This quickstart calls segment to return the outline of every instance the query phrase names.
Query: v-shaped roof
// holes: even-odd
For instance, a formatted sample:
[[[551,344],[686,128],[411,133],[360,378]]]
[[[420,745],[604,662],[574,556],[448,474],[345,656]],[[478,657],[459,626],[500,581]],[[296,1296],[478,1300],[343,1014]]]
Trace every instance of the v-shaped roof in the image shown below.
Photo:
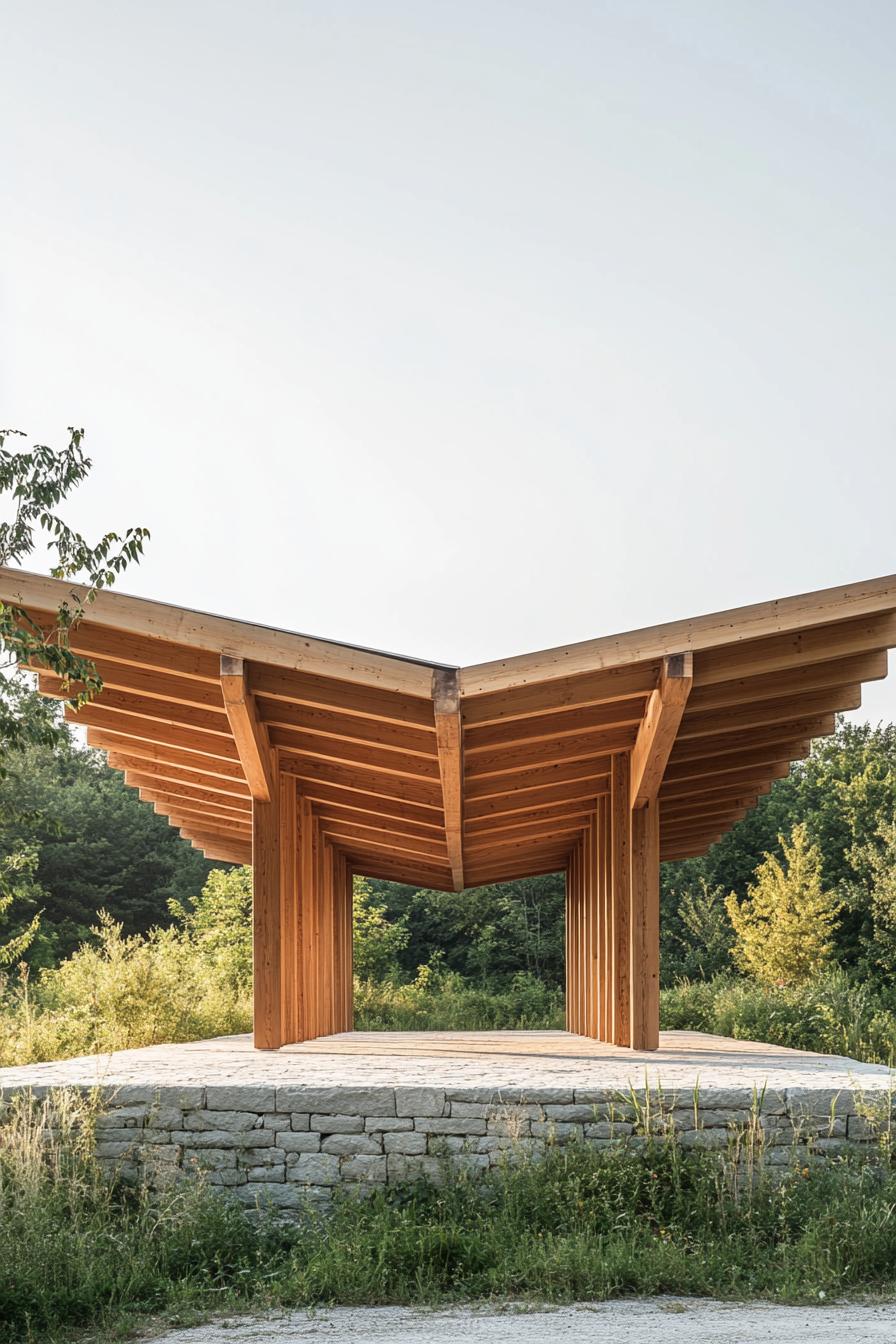
[[[323,834],[356,872],[439,888],[470,886],[563,869],[607,780],[613,753],[633,753],[633,806],[659,791],[662,858],[697,856],[729,829],[819,736],[833,732],[836,712],[859,707],[862,682],[886,676],[888,648],[896,644],[896,577],[891,576],[457,669],[109,592],[102,592],[72,636],[72,648],[94,660],[105,685],[97,699],[73,717],[131,785],[208,857],[239,862],[251,860],[252,797],[265,797],[270,764],[297,778],[299,795],[311,802]],[[0,568],[0,600],[22,606],[48,623],[72,585],[21,571]],[[59,680],[42,671],[40,690],[65,698]]]

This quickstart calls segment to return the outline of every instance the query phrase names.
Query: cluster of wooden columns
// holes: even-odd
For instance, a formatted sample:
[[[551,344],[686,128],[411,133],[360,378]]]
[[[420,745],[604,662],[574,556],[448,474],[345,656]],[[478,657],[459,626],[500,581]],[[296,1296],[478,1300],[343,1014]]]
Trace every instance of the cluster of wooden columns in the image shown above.
[[[299,795],[295,775],[281,770],[276,752],[270,752],[263,797],[253,799],[253,872],[254,1040],[262,1050],[353,1028],[353,875],[348,859],[323,836],[310,802]],[[571,856],[566,876],[565,941],[567,1030],[634,1049],[657,1049],[659,1033],[659,804],[654,796],[641,806],[633,806],[631,751],[613,755],[609,793],[596,798],[589,824]]]
[[[346,857],[323,836],[310,803],[299,796],[295,776],[281,771],[275,753],[271,753],[268,799],[256,798],[253,803],[253,837],[254,1040],[257,1048],[274,1049],[283,1044],[353,1029],[352,927],[352,876]]]
[[[659,805],[655,797],[640,807],[631,807],[631,754],[618,752],[612,759],[609,793],[598,798],[582,838],[571,855],[566,884],[566,1029],[603,1041],[644,1051],[659,1048]]]

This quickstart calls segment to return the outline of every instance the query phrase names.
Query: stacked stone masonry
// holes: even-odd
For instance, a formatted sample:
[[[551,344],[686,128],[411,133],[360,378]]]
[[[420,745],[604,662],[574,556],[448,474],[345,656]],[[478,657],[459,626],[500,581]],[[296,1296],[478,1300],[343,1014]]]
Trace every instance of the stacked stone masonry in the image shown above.
[[[300,1209],[309,1200],[324,1204],[339,1185],[360,1192],[371,1186],[412,1182],[423,1177],[439,1182],[458,1172],[475,1175],[521,1154],[539,1155],[550,1145],[578,1141],[601,1147],[623,1142],[640,1143],[646,1131],[674,1126],[681,1143],[713,1149],[726,1148],[747,1131],[760,1132],[764,1161],[777,1165],[822,1161],[854,1144],[871,1145],[890,1122],[891,1094],[803,1087],[758,1096],[745,1088],[705,1088],[695,1095],[549,1087],[529,1089],[406,1087],[224,1086],[154,1088],[130,1085],[108,1090],[97,1128],[97,1157],[125,1180],[145,1180],[154,1187],[199,1172],[250,1208],[269,1206],[287,1211]]]

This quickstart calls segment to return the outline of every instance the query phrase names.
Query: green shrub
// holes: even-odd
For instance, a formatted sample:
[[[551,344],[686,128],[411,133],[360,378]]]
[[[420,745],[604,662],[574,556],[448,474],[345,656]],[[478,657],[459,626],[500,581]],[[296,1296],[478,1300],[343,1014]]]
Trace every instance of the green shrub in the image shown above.
[[[517,974],[506,989],[496,991],[475,987],[455,973],[442,970],[437,964],[421,967],[415,982],[403,985],[366,980],[355,983],[355,1025],[358,1030],[419,1030],[458,1031],[563,1028],[564,1013],[562,992],[525,973]]]
[[[661,992],[661,1024],[664,1028],[702,1031],[745,1040],[764,1041],[797,1049],[848,1056],[873,1063],[892,1064],[896,1052],[896,1005],[892,996],[839,970],[832,970],[811,983],[797,986],[771,986],[731,975],[704,981],[685,982]]]

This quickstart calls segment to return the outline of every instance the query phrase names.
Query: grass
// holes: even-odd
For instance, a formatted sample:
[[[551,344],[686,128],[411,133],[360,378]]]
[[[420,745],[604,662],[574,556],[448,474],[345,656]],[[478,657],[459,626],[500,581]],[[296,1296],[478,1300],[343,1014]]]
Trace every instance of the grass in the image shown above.
[[[563,992],[527,974],[518,974],[507,987],[498,990],[475,987],[456,974],[443,972],[433,979],[427,975],[428,968],[423,968],[417,980],[409,984],[380,983],[372,981],[355,981],[355,1026],[357,1030],[430,1030],[447,1031],[478,1030],[528,1030],[564,1027]]]
[[[234,1207],[197,1182],[181,1183],[157,1195],[106,1183],[90,1156],[94,1107],[69,1096],[50,1105],[14,1103],[0,1126],[0,1341],[60,1341],[88,1328],[106,1338],[150,1316],[183,1323],[210,1311],[341,1304],[434,1304],[481,1299],[575,1300],[658,1292],[807,1302],[857,1292],[891,1293],[896,1285],[896,1175],[883,1151],[872,1161],[856,1157],[772,1176],[760,1166],[755,1180],[745,1182],[731,1158],[683,1148],[669,1136],[598,1152],[581,1145],[553,1149],[538,1163],[523,1157],[479,1179],[378,1191],[362,1202],[343,1196],[329,1214],[310,1213],[295,1226],[264,1220],[255,1227]]]
[[[663,1028],[698,1030],[746,1040],[765,1041],[798,1049],[841,1055],[873,1063],[892,1065],[896,1054],[896,1001],[892,992],[855,978],[835,969],[808,984],[797,986],[769,986],[729,974],[706,981],[685,982],[661,992],[661,1024]]]

